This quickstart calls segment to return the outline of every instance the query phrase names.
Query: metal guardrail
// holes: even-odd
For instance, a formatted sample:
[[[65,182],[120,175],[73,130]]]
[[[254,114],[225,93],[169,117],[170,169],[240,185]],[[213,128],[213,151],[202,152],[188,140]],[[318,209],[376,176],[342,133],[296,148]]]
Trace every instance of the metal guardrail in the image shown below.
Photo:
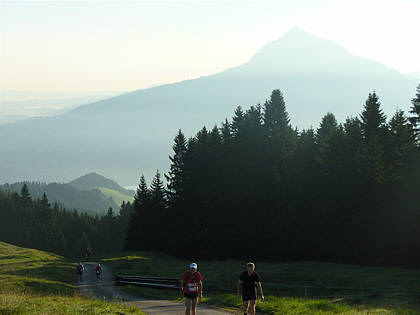
[[[413,292],[407,292],[394,289],[396,288],[392,288],[340,287],[325,287],[306,285],[295,285],[276,283],[264,283],[265,291],[268,291],[278,296],[295,296],[317,298],[359,297],[384,296],[391,298],[399,296],[410,296],[420,298],[420,294],[413,294]],[[164,278],[147,276],[117,275],[115,278],[115,285],[124,285],[126,284],[157,288],[166,289],[174,289],[179,290],[181,280],[172,278]],[[220,288],[217,286],[206,286],[206,292],[232,293],[236,292],[233,288],[229,289],[224,288]]]
[[[158,288],[175,289],[179,289],[180,284],[179,279],[168,278],[150,277],[135,276],[127,275],[117,275],[115,279],[115,285],[121,285],[128,284],[141,286]]]

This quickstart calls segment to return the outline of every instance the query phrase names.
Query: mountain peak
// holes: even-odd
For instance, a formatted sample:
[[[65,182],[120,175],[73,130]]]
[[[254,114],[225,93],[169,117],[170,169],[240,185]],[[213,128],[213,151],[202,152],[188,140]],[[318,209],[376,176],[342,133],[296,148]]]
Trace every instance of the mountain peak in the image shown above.
[[[94,172],[91,172],[78,178],[68,183],[70,185],[81,190],[87,190],[96,189],[100,187],[112,189],[120,192],[124,194],[131,195],[133,194],[133,192],[125,189],[118,184],[114,181]]]
[[[282,37],[282,38],[289,37],[297,38],[298,37],[313,37],[312,35],[307,32],[296,26],[286,32]]]
[[[277,75],[287,75],[291,74],[296,75],[320,75],[328,73],[329,69],[335,69],[352,70],[350,65],[355,61],[355,57],[343,47],[329,40],[317,37],[297,27],[293,27],[280,38],[265,45],[253,56],[248,64],[250,71],[259,70],[263,70],[267,73],[271,73]]]

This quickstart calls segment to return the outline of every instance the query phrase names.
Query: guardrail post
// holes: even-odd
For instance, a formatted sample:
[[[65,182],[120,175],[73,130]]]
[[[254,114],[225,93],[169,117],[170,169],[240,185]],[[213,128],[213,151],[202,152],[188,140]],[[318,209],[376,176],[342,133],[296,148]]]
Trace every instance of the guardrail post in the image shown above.
[[[362,298],[363,295],[363,288],[361,286],[361,289],[360,294]]]
[[[305,297],[307,297],[307,286],[304,287],[305,293]]]

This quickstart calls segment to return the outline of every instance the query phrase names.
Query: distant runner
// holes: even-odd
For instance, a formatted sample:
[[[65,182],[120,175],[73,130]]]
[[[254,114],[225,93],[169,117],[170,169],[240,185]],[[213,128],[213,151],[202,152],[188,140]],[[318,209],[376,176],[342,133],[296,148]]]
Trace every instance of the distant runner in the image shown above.
[[[241,288],[242,286],[242,291],[243,309],[244,315],[247,315],[250,307],[250,315],[255,315],[255,306],[257,295],[257,286],[260,293],[261,302],[264,302],[264,297],[261,283],[259,274],[254,271],[255,267],[254,263],[251,262],[247,264],[247,270],[242,273],[239,280],[238,279],[237,290],[238,298],[241,299]]]
[[[100,264],[98,264],[95,269],[96,274],[97,278],[101,279],[100,278],[102,272],[102,268]]]
[[[76,267],[77,273],[79,277],[79,281],[82,281],[82,276],[84,271],[84,267],[82,263],[80,262],[79,262]]]
[[[185,314],[188,315],[193,314],[191,315],[196,315],[196,310],[198,298],[202,299],[202,292],[203,286],[202,282],[203,278],[201,274],[197,270],[197,263],[192,263],[189,270],[184,273],[181,278],[180,283],[181,297],[185,297],[185,303],[186,309]]]
[[[85,251],[86,260],[88,263],[89,259],[91,252],[88,246]]]

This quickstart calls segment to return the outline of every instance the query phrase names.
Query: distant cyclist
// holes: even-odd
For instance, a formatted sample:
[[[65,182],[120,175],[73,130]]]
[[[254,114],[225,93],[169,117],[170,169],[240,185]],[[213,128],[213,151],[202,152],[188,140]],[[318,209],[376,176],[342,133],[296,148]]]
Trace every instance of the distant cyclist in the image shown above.
[[[98,264],[95,269],[96,274],[97,278],[98,278],[100,279],[102,271],[102,268],[100,264]]]
[[[189,314],[195,315],[197,306],[198,298],[202,299],[202,291],[203,287],[202,282],[203,278],[201,274],[197,270],[197,264],[193,262],[190,266],[189,270],[185,272],[181,278],[180,283],[180,288],[182,296],[185,297],[186,315],[191,315]]]
[[[247,270],[242,273],[238,282],[237,288],[238,298],[242,297],[241,296],[241,287],[242,291],[243,309],[244,315],[248,315],[248,311],[250,308],[250,315],[255,315],[255,305],[257,297],[257,286],[260,293],[261,301],[264,302],[264,297],[261,283],[259,274],[254,271],[255,267],[254,263],[251,262],[247,264]]]

